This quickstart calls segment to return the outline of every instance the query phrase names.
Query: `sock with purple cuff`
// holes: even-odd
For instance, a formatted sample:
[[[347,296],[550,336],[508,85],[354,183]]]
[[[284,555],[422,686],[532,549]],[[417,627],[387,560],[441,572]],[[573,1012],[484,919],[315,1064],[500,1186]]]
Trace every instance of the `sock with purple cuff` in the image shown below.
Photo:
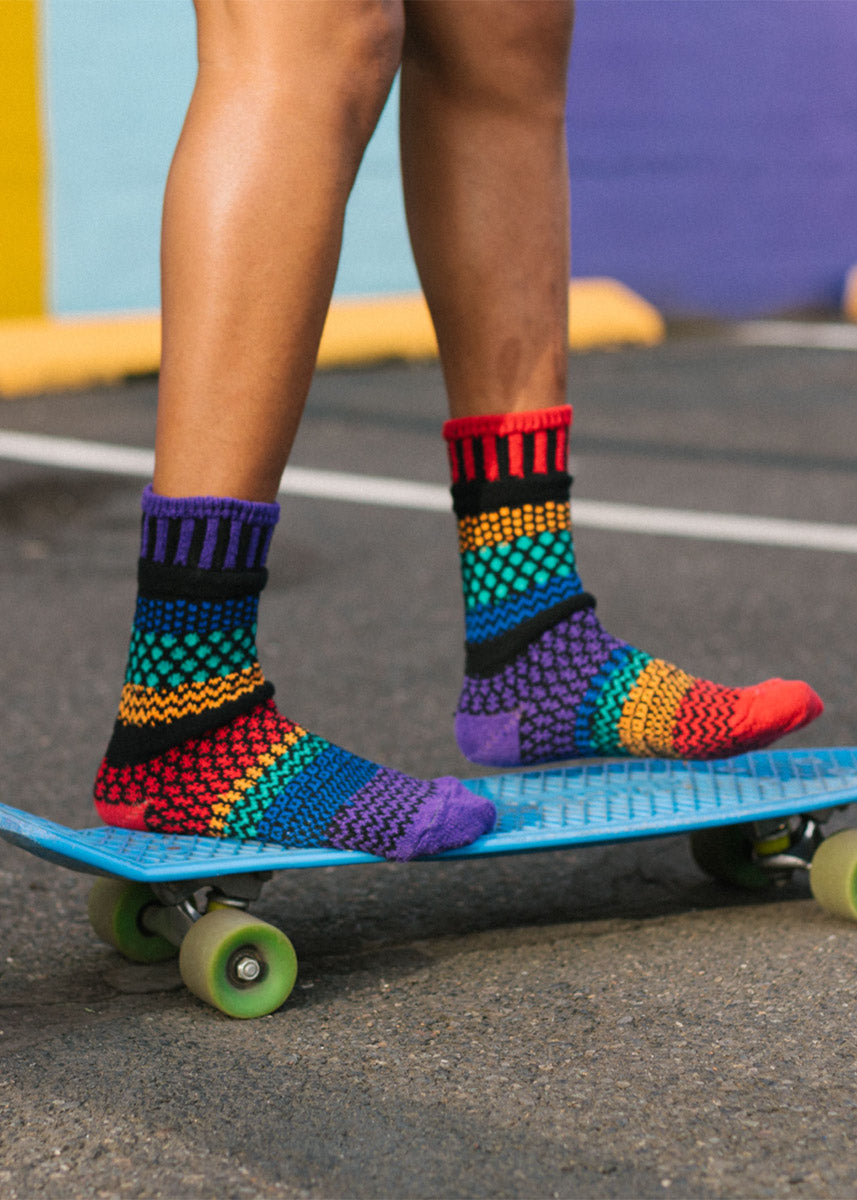
[[[334,846],[401,860],[433,854],[467,844],[494,826],[495,808],[451,777],[424,782],[349,753],[280,714],[257,658],[256,629],[259,597],[267,579],[265,561],[280,506],[220,498],[165,499],[148,488],[144,494],[138,595],[125,680],[113,734],[95,783],[95,804],[107,824],[168,833],[266,840],[293,847]]]

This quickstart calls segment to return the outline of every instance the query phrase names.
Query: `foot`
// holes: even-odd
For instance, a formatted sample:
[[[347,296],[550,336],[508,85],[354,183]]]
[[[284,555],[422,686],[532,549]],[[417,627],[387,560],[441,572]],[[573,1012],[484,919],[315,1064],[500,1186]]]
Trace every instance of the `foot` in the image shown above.
[[[457,419],[447,423],[454,508],[458,518],[466,635],[465,681],[455,719],[460,750],[475,763],[510,766],[597,755],[669,756],[701,759],[728,756],[767,745],[813,720],[822,710],[821,700],[807,684],[773,679],[749,688],[723,687],[691,675],[616,638],[604,630],[594,612],[595,599],[585,591],[576,569],[570,514],[570,479],[566,470],[570,407]]]
[[[455,720],[456,735],[463,754],[473,762],[501,766],[542,763],[577,757],[633,755],[696,759],[725,757],[764,747],[812,721],[824,708],[818,695],[804,682],[772,679],[751,687],[730,688],[694,677],[611,636],[603,628],[591,607],[558,622],[496,671],[466,677]]]
[[[95,782],[95,808],[107,824],[166,833],[262,839],[292,847],[328,846],[401,860],[435,854],[469,843],[494,827],[495,808],[451,777],[424,782],[357,757],[280,715],[257,658],[255,639],[259,595],[266,581],[265,559],[279,506],[219,498],[167,499],[148,490],[144,495],[138,599],[124,686],[114,733]]]
[[[423,782],[349,753],[281,716],[270,699],[248,713],[140,763],[115,766],[104,760],[95,783],[96,810],[106,823],[164,833],[257,839],[293,847],[329,846],[345,850],[358,850],[399,861],[435,854],[468,844],[494,827],[495,808],[450,776]]]

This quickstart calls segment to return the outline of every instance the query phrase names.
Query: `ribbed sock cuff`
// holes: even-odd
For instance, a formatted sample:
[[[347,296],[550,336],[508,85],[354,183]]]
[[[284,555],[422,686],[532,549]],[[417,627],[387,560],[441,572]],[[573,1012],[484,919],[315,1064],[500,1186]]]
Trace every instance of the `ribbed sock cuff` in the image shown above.
[[[511,433],[523,433],[570,426],[574,411],[569,404],[545,409],[495,414],[486,414],[447,420],[443,426],[443,435],[448,441],[463,437],[490,435],[501,436]]]
[[[160,496],[149,485],[142,496],[141,561],[168,566],[179,566],[205,570],[254,570],[262,568],[266,560],[272,534],[280,514],[280,504],[245,501],[231,498],[206,496],[178,498]]]
[[[493,482],[565,474],[568,454],[568,435],[573,412],[569,405],[554,408],[523,412],[475,416],[448,420],[442,428],[448,446],[452,483]]]

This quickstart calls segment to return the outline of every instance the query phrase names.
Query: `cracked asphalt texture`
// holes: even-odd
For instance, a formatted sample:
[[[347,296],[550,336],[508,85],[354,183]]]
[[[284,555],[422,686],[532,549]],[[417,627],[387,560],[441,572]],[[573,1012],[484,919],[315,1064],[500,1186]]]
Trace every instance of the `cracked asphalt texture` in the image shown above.
[[[258,1022],[231,1022],[184,991],[174,966],[134,967],[97,942],[85,919],[86,880],[0,844],[0,1195],[6,1200],[133,1197],[853,1197],[856,1193],[857,930],[821,913],[801,879],[760,897],[730,892],[700,876],[681,838],[497,859],[280,873],[255,907],[292,937],[302,966],[297,988],[282,1010]],[[857,510],[855,356],[842,352],[736,348],[723,336],[671,340],[661,347],[572,358],[574,492],[585,498],[851,523]],[[262,611],[261,656],[285,712],[348,747],[420,775],[479,773],[460,758],[451,733],[463,638],[453,518],[322,500],[287,498]],[[133,604],[140,481],[0,462],[0,552],[3,564],[2,800],[78,826],[92,823],[89,788],[115,713]],[[700,674],[739,685],[777,674],[807,678],[827,701],[825,716],[788,745],[850,744],[857,728],[854,621],[857,555],[577,530],[581,570],[609,629]],[[436,366],[395,366],[318,376],[293,459],[294,463],[445,483],[442,380]],[[143,380],[96,392],[18,400],[0,407],[0,427],[140,446],[152,444],[155,382]]]

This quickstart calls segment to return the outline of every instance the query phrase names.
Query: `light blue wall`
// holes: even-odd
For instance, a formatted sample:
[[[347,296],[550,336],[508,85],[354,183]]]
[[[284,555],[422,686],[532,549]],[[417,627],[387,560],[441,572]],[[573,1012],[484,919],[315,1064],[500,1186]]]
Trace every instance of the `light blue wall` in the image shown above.
[[[158,306],[158,238],[163,185],[195,75],[195,34],[191,0],[43,0],[45,105],[49,144],[49,234],[51,310],[63,314],[99,311],[150,309]],[[396,96],[388,105],[366,157],[349,206],[344,247],[336,289],[339,294],[354,295],[415,290],[418,285],[408,243],[398,177]]]
[[[575,274],[614,274],[670,314],[732,316],[767,314],[811,305],[835,307],[846,269],[857,261],[857,87],[857,0],[579,0],[569,110]],[[64,313],[155,308],[158,302],[158,230],[163,184],[196,69],[191,0],[41,0],[45,17],[45,108],[49,128],[51,289],[53,311]],[[400,192],[394,95],[385,111],[349,206],[338,295],[413,291],[418,284],[408,246]]]
[[[397,80],[366,153],[346,213],[344,243],[335,292],[339,295],[369,295],[418,291],[420,286],[409,243],[400,180],[398,134],[398,84]]]
[[[51,308],[59,313],[156,308],[158,304],[158,234],[163,184],[194,76],[194,41],[192,8],[181,0],[44,0],[45,97],[49,143],[49,235]]]

